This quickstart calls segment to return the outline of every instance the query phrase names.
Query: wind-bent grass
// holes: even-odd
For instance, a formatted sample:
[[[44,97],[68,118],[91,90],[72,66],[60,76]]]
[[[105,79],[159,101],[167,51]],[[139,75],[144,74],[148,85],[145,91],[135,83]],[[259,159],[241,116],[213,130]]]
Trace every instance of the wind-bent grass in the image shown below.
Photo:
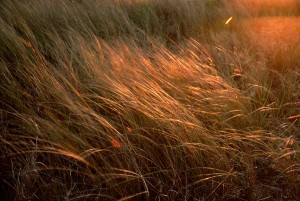
[[[263,53],[256,52],[235,34],[234,30],[222,27],[218,23],[225,20],[228,10],[220,11],[222,1],[113,1],[68,1],[58,0],[49,2],[39,1],[3,1],[0,10],[0,72],[1,172],[1,200],[23,200],[30,199],[53,200],[152,200],[160,199],[175,200],[255,200],[263,199],[278,200],[293,200],[299,197],[299,106],[300,102],[299,81],[299,70],[295,68],[282,72],[269,68]],[[216,20],[216,25],[208,25]],[[217,10],[219,14],[213,17]]]

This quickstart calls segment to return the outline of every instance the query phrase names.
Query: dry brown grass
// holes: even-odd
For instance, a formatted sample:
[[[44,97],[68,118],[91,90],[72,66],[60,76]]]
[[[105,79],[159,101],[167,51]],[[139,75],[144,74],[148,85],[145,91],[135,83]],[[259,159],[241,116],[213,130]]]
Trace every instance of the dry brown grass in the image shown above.
[[[221,24],[227,20],[230,10],[221,10],[221,1],[133,1],[129,4],[124,1],[70,1],[58,0],[49,2],[39,1],[3,1],[0,14],[0,114],[1,146],[0,187],[2,200],[201,200],[296,200],[299,196],[299,114],[300,110],[299,71],[297,67],[283,72],[269,68],[265,55],[246,43],[241,34],[234,26],[228,27]]]

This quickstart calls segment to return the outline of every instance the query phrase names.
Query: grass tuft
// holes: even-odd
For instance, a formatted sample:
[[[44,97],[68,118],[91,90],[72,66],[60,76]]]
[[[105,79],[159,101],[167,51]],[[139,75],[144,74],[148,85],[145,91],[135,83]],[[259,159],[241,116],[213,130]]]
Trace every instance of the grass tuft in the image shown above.
[[[143,1],[107,0],[69,1],[65,0],[45,1],[4,1],[0,5],[0,160],[0,179],[1,200],[181,200],[296,200],[299,196],[300,168],[299,125],[300,104],[298,46],[291,47],[287,56],[280,50],[269,53],[270,49],[256,48],[265,46],[247,19],[240,17],[233,4],[218,0],[213,1],[153,0]],[[239,12],[248,17],[254,15],[239,8]]]

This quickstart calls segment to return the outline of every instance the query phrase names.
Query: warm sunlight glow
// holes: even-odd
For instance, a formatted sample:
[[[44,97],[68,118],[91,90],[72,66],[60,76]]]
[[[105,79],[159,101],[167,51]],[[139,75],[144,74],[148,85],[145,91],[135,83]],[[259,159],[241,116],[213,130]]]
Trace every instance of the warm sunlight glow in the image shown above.
[[[234,17],[230,17],[225,23],[226,25],[230,23],[233,18]]]
[[[293,0],[66,0],[0,0],[0,200],[116,200],[120,201],[139,200],[299,200],[300,192],[300,44],[300,6],[292,6]]]
[[[289,13],[294,10],[300,5],[300,1],[294,0],[231,0],[232,5],[238,10],[246,12],[253,14],[261,14],[265,12],[275,12],[273,11],[285,12]]]
[[[248,19],[241,20],[245,25],[251,29],[245,31],[245,34],[248,34],[250,37],[249,43],[250,42],[256,46],[265,53],[276,60],[283,63],[279,64],[287,65],[289,60],[296,59],[296,55],[300,48],[300,17],[284,17],[259,17]]]
[[[280,8],[281,7],[287,7],[295,5],[298,2],[295,0],[248,0],[249,3],[253,5],[262,6],[269,6],[274,7],[272,6]]]
[[[257,18],[254,18],[243,21],[249,24],[256,38],[253,38],[259,40],[258,42],[269,48],[273,48],[277,45],[281,45],[281,47],[285,46],[290,47],[295,44],[300,42],[299,40],[300,30],[300,17],[261,17]]]
[[[293,9],[296,5],[298,3],[297,0],[264,0],[266,1],[258,0],[252,0],[254,6],[268,10],[269,8],[270,10],[273,9],[280,10]]]

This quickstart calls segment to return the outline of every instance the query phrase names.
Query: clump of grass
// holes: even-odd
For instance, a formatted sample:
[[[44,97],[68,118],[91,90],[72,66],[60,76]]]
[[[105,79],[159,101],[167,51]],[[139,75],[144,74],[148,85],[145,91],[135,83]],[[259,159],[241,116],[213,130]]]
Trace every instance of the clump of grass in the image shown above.
[[[1,8],[0,31],[0,93],[1,165],[0,169],[2,194],[0,199],[9,200],[39,199],[44,200],[130,200],[153,200],[158,199],[181,200],[224,200],[293,199],[298,197],[299,154],[297,110],[299,106],[299,91],[297,87],[299,72],[295,70],[285,74],[264,67],[264,60],[248,50],[234,36],[224,35],[227,29],[221,29],[222,35],[211,34],[209,43],[204,43],[191,38],[197,31],[189,26],[198,22],[194,16],[202,15],[202,21],[211,20],[205,12],[195,13],[206,6],[218,10],[220,1],[209,2],[159,1],[92,1],[61,1],[52,2],[32,1],[28,3],[5,1]],[[175,25],[176,38],[172,38],[166,29]],[[199,30],[205,30],[208,25],[204,23],[199,25]],[[240,52],[231,45],[237,45],[244,50]],[[231,38],[229,44],[225,37]],[[168,40],[173,42],[170,48]],[[284,90],[288,84],[290,90]]]

